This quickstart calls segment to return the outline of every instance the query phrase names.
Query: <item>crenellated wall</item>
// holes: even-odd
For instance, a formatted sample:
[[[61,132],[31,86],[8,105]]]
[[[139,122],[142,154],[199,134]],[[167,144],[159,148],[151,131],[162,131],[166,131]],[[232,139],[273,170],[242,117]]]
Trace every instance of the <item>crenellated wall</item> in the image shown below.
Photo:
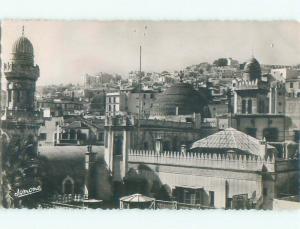
[[[268,85],[267,82],[261,81],[260,81],[256,79],[257,80],[244,80],[237,82],[236,81],[235,90],[241,90],[258,89],[267,89]]]
[[[243,80],[244,81],[240,81],[236,83],[236,88],[239,89],[257,89],[258,87],[258,80],[251,81]]]
[[[265,160],[258,157],[252,156],[247,156],[249,157],[243,155],[234,157],[230,157],[226,155],[217,154],[193,153],[189,152],[185,153],[179,152],[170,152],[166,151],[161,154],[154,153],[156,151],[136,150],[130,150],[128,156],[128,162],[142,163],[149,164],[159,164],[175,166],[190,167],[209,168],[229,170],[255,171],[262,171],[264,165],[270,173],[275,171],[275,162],[274,158],[269,157]]]

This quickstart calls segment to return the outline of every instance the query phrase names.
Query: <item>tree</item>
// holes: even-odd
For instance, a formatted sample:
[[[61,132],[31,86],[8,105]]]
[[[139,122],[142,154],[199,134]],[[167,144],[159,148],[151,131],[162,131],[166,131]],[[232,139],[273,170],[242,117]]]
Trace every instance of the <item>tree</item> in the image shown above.
[[[212,63],[218,67],[227,66],[228,64],[228,62],[226,58],[220,58],[216,60]]]
[[[34,166],[31,162],[36,163],[37,158],[36,151],[36,143],[34,140],[33,136],[29,136],[26,140],[22,135],[15,135],[10,137],[1,130],[1,146],[3,171],[2,172],[2,182],[3,180],[2,191],[3,195],[2,198],[3,206],[6,208],[12,208],[21,207],[22,203],[21,199],[15,197],[14,194],[20,187],[24,187],[27,183],[36,182],[40,182],[36,176]]]

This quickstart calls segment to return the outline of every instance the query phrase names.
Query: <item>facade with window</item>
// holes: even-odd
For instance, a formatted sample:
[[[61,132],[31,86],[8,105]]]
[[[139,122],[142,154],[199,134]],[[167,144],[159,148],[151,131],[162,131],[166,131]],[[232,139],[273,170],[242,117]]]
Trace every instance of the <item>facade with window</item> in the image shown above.
[[[258,74],[259,65],[258,62],[252,61],[247,66],[249,67],[245,71],[246,75],[244,79],[238,82],[234,81],[235,86],[233,87],[234,101],[234,113],[231,119],[232,128],[233,127],[258,139],[265,139],[270,142],[275,142],[281,144],[286,140],[292,138],[288,131],[288,123],[285,116],[286,103],[285,96],[285,86],[283,82],[272,81],[269,77]],[[282,144],[280,151],[283,153],[284,149]],[[256,72],[256,76],[252,75]]]
[[[297,77],[287,79],[286,82],[286,88],[285,86],[286,90],[287,96],[288,97],[300,98],[300,71],[299,74]]]
[[[153,104],[155,100],[156,96],[156,92],[149,90],[148,91],[144,90],[139,93],[138,91],[131,91],[127,93],[128,111],[130,114],[134,114],[135,115],[140,114],[140,116],[146,118],[150,116],[150,112],[153,107]]]
[[[294,131],[299,131],[300,129],[300,97],[287,97],[286,100],[285,104],[286,108],[287,123],[289,124],[288,129],[288,134],[289,136],[293,135]],[[291,138],[290,140],[292,140]]]
[[[120,92],[115,92],[107,93],[106,96],[106,115],[111,116],[120,115],[127,112],[128,109],[127,102],[126,94],[119,91]]]
[[[269,92],[270,90],[268,86],[267,82],[263,82],[257,81],[250,82],[246,81],[247,82],[239,82],[234,89],[234,114],[244,114],[269,113],[270,102],[269,101]]]
[[[285,97],[286,91],[285,84],[282,82],[274,80],[268,75],[261,75],[260,66],[256,60],[252,60],[246,64],[244,72],[243,79],[239,81],[233,80],[232,84],[233,86],[234,114],[284,114],[285,110]]]
[[[284,103],[285,109],[285,113],[287,117],[287,125],[288,123],[287,129],[288,133],[287,134],[289,137],[290,135],[289,140],[294,141],[294,142],[299,144],[298,138],[297,138],[296,134],[300,129],[300,114],[299,116],[300,110],[300,71],[299,69],[294,71],[295,73],[286,79],[285,90],[286,88],[286,97]]]
[[[231,109],[230,108],[230,104],[228,104],[228,99],[226,98],[221,98],[219,99],[215,99],[208,104],[210,114],[212,118],[214,118],[221,115],[227,114],[229,113]]]
[[[42,109],[40,110],[50,109],[50,113],[51,117],[57,117],[65,115],[79,114],[83,112],[84,109],[83,104],[82,102],[78,101],[67,100],[61,99],[50,99],[52,100],[46,99],[42,99],[37,101],[37,108]]]
[[[126,90],[125,89],[118,92],[108,93],[106,95],[106,114],[109,116],[113,116],[117,115],[126,114],[136,115],[140,114],[140,117],[148,118],[154,102],[156,93],[153,91],[147,91],[143,90],[140,92],[134,89]]]
[[[250,115],[234,115],[232,118],[231,123],[233,127],[248,134],[261,140],[265,138],[270,142],[282,142],[293,136],[288,136],[287,129],[285,130],[286,121],[284,115],[273,115],[255,114]]]
[[[39,129],[39,136],[38,134],[39,144],[41,146],[50,146],[50,145],[54,146],[56,141],[56,136],[57,130],[59,127],[59,126],[63,124],[63,117],[48,117],[50,118],[45,118],[42,124]]]
[[[270,74],[278,81],[280,81],[284,82],[286,80],[290,80],[288,79],[294,78],[300,75],[300,70],[298,69],[294,69],[290,67],[286,67],[282,68],[274,68],[270,70]]]

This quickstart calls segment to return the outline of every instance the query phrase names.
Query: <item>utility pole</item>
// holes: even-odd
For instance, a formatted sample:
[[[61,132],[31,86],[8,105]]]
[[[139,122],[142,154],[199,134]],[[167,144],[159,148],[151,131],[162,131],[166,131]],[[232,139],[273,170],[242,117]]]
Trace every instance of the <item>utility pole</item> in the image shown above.
[[[142,47],[140,44],[139,53],[139,68],[138,85],[138,97],[139,103],[138,110],[138,114],[137,131],[137,140],[138,148],[140,148],[139,138],[140,132],[140,127],[141,111],[141,99],[142,83],[142,73],[141,69],[142,59]]]
[[[141,100],[142,84],[142,46],[140,43],[139,50],[139,64],[138,81],[138,106],[138,113],[137,130],[137,145],[139,149],[140,147],[140,141],[139,143],[140,137],[140,120],[142,116],[143,111],[142,107],[143,105]],[[143,36],[145,37],[146,35],[146,31],[148,27],[146,25],[144,28]],[[133,31],[136,32],[136,30]]]

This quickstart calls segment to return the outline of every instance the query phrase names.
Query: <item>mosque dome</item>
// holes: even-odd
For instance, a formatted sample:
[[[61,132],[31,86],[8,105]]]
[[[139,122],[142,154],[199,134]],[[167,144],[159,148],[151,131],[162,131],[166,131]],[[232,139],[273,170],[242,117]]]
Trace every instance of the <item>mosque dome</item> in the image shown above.
[[[34,53],[33,45],[32,44],[29,39],[24,36],[20,36],[14,43],[12,49],[12,56],[13,54],[12,60],[13,62],[22,64],[27,65],[33,65]]]
[[[244,73],[247,78],[252,81],[252,80],[261,79],[261,68],[259,62],[253,56],[245,65],[244,69]]]
[[[189,84],[185,83],[177,83],[164,91],[162,94],[158,95],[157,99],[153,105],[152,115],[157,115],[161,116],[168,115],[176,115],[176,112],[178,112],[178,115],[186,115],[196,113],[203,113],[203,109],[207,104],[207,98],[204,91],[198,91],[194,90],[193,86]]]

